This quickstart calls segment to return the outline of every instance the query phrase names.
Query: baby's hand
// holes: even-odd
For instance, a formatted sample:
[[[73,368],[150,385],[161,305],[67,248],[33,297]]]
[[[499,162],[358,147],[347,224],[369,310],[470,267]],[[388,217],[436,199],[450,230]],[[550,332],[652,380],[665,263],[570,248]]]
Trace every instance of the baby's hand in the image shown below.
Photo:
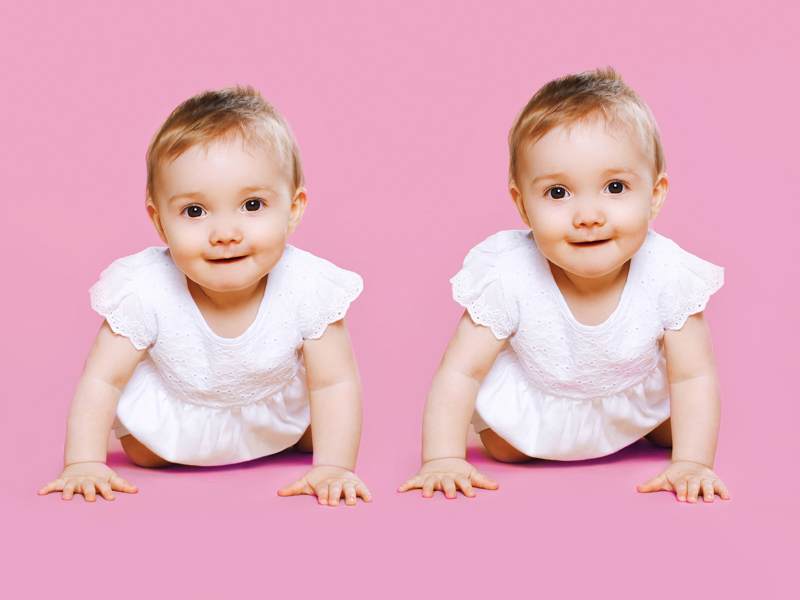
[[[62,491],[62,500],[71,500],[75,493],[82,494],[86,502],[95,502],[97,491],[108,501],[114,500],[115,496],[112,490],[128,493],[137,493],[139,488],[120,477],[103,462],[83,462],[65,466],[59,478],[55,479],[39,490],[38,495],[45,495],[55,491]]]
[[[669,465],[661,474],[638,486],[637,491],[644,493],[656,491],[674,491],[677,496],[677,500],[683,502],[696,503],[701,492],[704,502],[713,502],[715,493],[725,500],[730,499],[730,494],[721,479],[709,468],[702,464],[689,461],[676,461]]]
[[[356,498],[360,496],[364,502],[372,502],[372,495],[355,473],[344,468],[332,466],[316,466],[311,469],[301,478],[293,483],[278,490],[278,495],[283,497],[303,494],[316,496],[320,505],[338,506],[340,498],[344,495],[345,505],[356,505]]]
[[[465,496],[472,497],[476,495],[473,487],[491,490],[498,489],[499,484],[482,474],[466,460],[458,458],[442,458],[428,461],[424,463],[418,474],[407,481],[399,488],[397,492],[405,492],[412,489],[421,488],[423,497],[432,497],[434,490],[442,490],[447,498],[454,500],[457,496],[456,489],[460,488]]]

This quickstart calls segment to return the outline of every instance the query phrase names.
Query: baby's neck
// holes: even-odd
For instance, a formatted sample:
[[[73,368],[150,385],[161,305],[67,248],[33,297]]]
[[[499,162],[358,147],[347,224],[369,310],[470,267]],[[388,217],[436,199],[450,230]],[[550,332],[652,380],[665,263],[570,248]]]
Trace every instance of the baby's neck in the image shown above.
[[[598,278],[584,278],[569,274],[559,267],[550,262],[550,266],[554,280],[574,318],[583,325],[594,326],[604,323],[614,312],[618,306],[626,283],[631,261],[627,261],[620,269]]]
[[[219,292],[207,289],[187,278],[187,287],[200,312],[210,329],[217,335],[224,338],[234,338],[243,334],[255,320],[265,292],[268,277],[267,275],[253,285],[243,290],[228,292]]]

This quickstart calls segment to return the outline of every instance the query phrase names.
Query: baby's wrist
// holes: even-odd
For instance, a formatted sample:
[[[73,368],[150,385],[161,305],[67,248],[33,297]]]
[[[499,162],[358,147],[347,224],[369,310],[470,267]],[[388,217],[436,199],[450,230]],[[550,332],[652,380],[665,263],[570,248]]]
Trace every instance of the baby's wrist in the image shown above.
[[[345,466],[331,462],[312,462],[312,468],[331,468],[342,469],[350,472],[355,474],[355,469],[350,467]]]
[[[672,464],[679,463],[689,463],[704,467],[713,470],[713,465],[709,465],[703,462],[695,460],[683,458],[677,457],[679,458],[672,458],[671,462]]]
[[[65,459],[64,469],[74,466],[84,464],[93,464],[106,465],[105,460],[78,460],[66,461]]]
[[[442,456],[430,458],[423,457],[422,465],[424,465],[434,461],[443,460],[466,460],[465,455],[457,456],[459,455],[453,455],[449,456]]]

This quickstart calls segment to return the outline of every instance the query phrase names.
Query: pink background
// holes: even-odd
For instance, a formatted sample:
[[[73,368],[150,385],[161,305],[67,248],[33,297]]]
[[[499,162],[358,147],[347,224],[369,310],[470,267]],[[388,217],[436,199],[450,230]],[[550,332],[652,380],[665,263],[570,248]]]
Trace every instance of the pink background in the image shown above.
[[[798,537],[797,394],[788,372],[798,364],[797,172],[797,3],[784,2],[528,2],[493,3],[247,2],[27,3],[6,9],[0,25],[3,243],[0,435],[2,526],[0,596],[7,598],[73,597],[111,593],[116,597],[238,598],[278,594],[319,598],[580,595],[627,597],[790,597]],[[558,75],[612,64],[649,103],[663,130],[672,188],[655,228],[690,251],[727,268],[727,283],[708,308],[724,394],[724,421],[716,467],[733,493],[731,502],[692,506],[677,503],[671,494],[637,495],[634,485],[660,472],[669,455],[642,442],[605,460],[504,466],[487,460],[473,438],[470,457],[501,484],[500,490],[454,501],[394,492],[419,466],[420,420],[427,387],[460,313],[447,284],[470,247],[497,230],[523,227],[506,193],[506,133],[516,113],[539,86]],[[176,104],[200,90],[247,82],[261,90],[291,121],[304,155],[311,205],[292,243],[362,274],[367,288],[348,316],[366,395],[365,428],[359,472],[375,494],[374,504],[325,510],[309,498],[279,499],[274,491],[304,472],[310,459],[289,453],[234,467],[145,471],[115,452],[109,460],[142,492],[93,505],[35,496],[37,488],[60,471],[65,417],[72,390],[100,320],[89,308],[87,289],[110,261],[159,242],[144,212],[144,152],[152,133]]]

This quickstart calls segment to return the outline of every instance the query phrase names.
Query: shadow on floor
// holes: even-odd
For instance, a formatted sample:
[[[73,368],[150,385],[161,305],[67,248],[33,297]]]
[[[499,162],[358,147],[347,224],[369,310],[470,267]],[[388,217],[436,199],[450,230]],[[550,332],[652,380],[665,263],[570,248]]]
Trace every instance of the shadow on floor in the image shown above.
[[[565,468],[591,466],[608,465],[624,462],[661,462],[670,458],[671,449],[657,446],[644,439],[640,439],[629,446],[610,455],[594,459],[571,461],[562,461],[539,459],[535,459],[522,463],[499,463],[492,458],[477,437],[475,442],[467,448],[467,460],[476,466],[480,464],[506,464],[510,466],[527,467],[539,469],[546,468]]]
[[[207,467],[209,466],[171,465],[157,470],[178,473],[185,473],[201,471],[208,472],[243,471],[260,468],[267,465],[280,466],[295,466],[310,468],[313,456],[309,453],[302,453],[290,448],[279,453],[245,462],[229,465]],[[120,447],[109,450],[106,464],[112,468],[124,468],[145,469],[134,464]]]

